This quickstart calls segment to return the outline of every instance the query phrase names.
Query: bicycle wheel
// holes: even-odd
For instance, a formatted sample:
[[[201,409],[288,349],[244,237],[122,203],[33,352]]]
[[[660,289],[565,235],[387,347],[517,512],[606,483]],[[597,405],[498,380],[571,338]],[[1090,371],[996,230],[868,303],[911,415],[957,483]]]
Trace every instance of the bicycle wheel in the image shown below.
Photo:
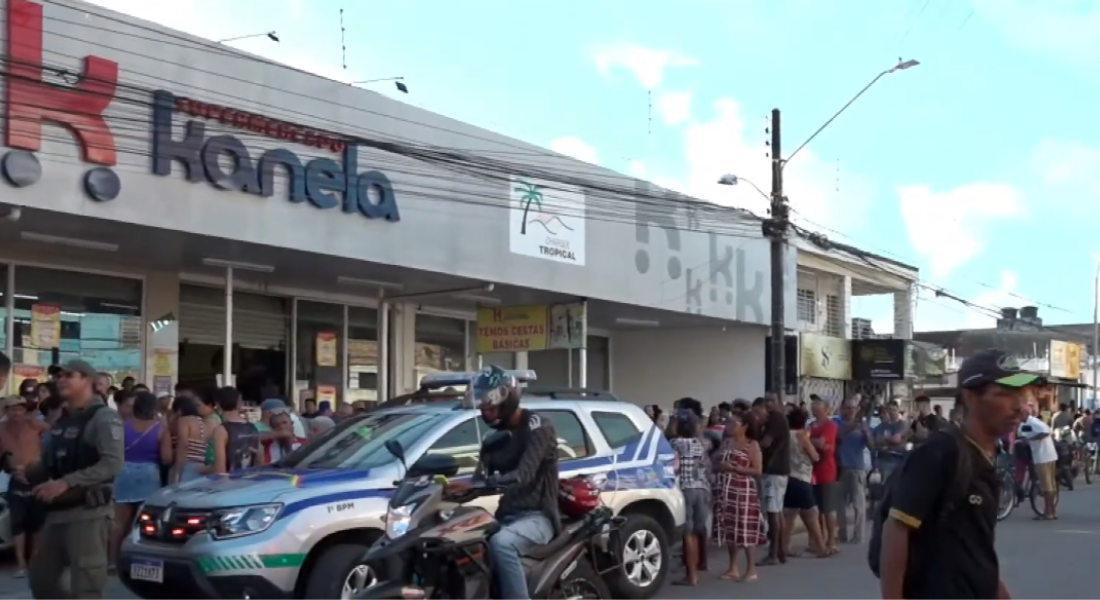
[[[1001,490],[997,516],[997,521],[1002,521],[1012,514],[1017,502],[1014,478],[1012,472],[1004,472],[1002,476]]]

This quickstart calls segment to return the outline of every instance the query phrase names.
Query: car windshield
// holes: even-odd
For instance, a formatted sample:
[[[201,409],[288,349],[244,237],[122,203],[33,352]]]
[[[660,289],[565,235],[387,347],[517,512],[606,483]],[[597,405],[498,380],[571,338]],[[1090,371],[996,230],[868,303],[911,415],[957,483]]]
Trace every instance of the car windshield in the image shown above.
[[[396,459],[383,447],[386,441],[392,439],[398,441],[404,448],[408,448],[438,426],[445,415],[419,412],[387,412],[373,414],[341,424],[323,436],[295,451],[280,461],[279,466],[291,468],[332,469],[368,469],[388,464]]]

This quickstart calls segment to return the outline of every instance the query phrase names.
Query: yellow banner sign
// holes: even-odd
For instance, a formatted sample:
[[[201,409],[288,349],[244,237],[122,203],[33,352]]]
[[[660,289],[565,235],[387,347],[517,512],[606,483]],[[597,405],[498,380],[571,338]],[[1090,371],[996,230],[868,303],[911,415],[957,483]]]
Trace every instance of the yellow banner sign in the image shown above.
[[[804,333],[801,334],[800,375],[811,377],[841,380],[850,380],[852,375],[851,343],[848,339]]]
[[[545,350],[548,344],[549,314],[549,305],[529,305],[523,306],[479,309],[477,315],[477,353],[484,354],[502,352],[512,352]]]
[[[1081,362],[1084,352],[1080,345],[1069,342],[1052,340],[1050,344],[1050,353],[1049,358],[1050,376],[1078,381],[1081,375]]]

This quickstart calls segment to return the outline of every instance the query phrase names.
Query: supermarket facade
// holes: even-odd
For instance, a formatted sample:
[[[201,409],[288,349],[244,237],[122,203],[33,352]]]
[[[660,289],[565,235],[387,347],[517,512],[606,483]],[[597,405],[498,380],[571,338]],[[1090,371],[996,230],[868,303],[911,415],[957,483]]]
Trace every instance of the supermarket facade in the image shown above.
[[[92,5],[4,0],[4,45],[9,61],[0,167],[0,277],[4,322],[2,348],[15,360],[15,380],[43,377],[47,365],[77,356],[118,377],[131,376],[161,390],[181,381],[197,384],[231,381],[253,396],[270,384],[296,399],[306,390],[328,400],[368,400],[413,389],[424,371],[473,368],[484,362],[537,370],[543,383],[610,389],[632,402],[666,404],[688,394],[714,402],[762,394],[769,305],[768,245],[755,222],[736,211],[689,202],[649,184],[362,90],[288,68]],[[428,147],[460,150],[470,161],[458,167],[416,152]],[[794,323],[793,274],[786,301]],[[796,273],[792,249],[787,273]]]

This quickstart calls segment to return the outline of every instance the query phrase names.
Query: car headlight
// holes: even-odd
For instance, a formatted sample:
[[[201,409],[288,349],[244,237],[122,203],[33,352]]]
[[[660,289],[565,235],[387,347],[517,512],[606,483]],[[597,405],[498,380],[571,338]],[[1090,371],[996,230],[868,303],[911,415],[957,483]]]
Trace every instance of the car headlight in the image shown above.
[[[395,539],[400,537],[406,533],[410,528],[412,512],[414,507],[410,505],[405,505],[396,507],[390,507],[387,512],[385,524],[386,526],[386,534],[389,539]]]
[[[238,507],[217,511],[212,518],[210,526],[210,532],[215,539],[223,539],[259,533],[269,528],[274,522],[283,508],[283,504],[266,504]]]

